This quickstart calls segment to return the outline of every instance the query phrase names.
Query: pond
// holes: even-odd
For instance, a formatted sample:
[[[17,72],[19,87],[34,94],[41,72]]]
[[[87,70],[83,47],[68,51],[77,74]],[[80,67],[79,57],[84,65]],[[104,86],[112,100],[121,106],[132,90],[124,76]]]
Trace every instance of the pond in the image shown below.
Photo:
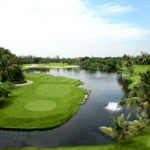
[[[69,121],[62,125],[58,127],[53,129],[37,131],[37,130],[32,131],[16,130],[0,130],[0,148],[6,148],[10,147],[12,148],[19,147],[37,147],[41,148],[56,147],[72,146],[93,145],[98,145],[111,143],[113,140],[99,130],[99,126],[113,126],[112,121],[111,123],[110,117],[113,116],[116,118],[123,113],[127,116],[129,112],[125,107],[119,111],[109,111],[105,108],[109,102],[119,102],[125,92],[128,92],[127,89],[129,82],[123,79],[122,78],[122,74],[117,74],[116,71],[93,71],[78,69],[50,69],[46,70],[40,70],[42,71],[33,70],[25,71],[25,73],[35,72],[38,73],[44,73],[51,74],[57,76],[63,76],[71,78],[79,79],[85,83],[80,86],[92,90],[92,92],[87,102],[83,105],[81,105],[78,111]],[[130,118],[132,119],[135,117],[134,115]]]

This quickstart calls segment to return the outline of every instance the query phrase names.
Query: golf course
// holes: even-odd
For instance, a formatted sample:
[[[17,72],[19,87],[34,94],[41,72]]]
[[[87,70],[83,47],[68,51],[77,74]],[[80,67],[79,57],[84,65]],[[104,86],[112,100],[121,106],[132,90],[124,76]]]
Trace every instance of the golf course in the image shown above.
[[[34,83],[20,86],[16,86],[16,88],[8,98],[3,97],[0,101],[1,105],[0,114],[1,114],[0,125],[1,128],[20,129],[38,129],[53,128],[60,125],[64,123],[72,117],[76,112],[83,101],[85,96],[88,92],[84,89],[74,85],[81,85],[82,81],[59,76],[54,76],[43,74],[34,73],[32,74],[26,74],[26,78]]]
[[[22,70],[27,70],[31,68],[40,69],[44,69],[59,68],[77,68],[80,66],[76,65],[69,65],[66,63],[62,64],[64,63],[50,63],[46,64],[23,64],[22,66]]]

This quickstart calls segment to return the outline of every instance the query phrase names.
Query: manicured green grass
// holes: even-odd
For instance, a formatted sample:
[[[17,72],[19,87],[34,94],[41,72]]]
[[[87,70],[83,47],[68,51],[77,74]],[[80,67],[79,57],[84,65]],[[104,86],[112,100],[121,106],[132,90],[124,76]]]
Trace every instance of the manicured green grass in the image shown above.
[[[150,70],[150,65],[135,65],[133,66],[134,70],[134,74],[137,75],[139,75],[140,71],[142,74],[142,72],[146,72],[149,68]],[[128,74],[127,66],[126,68],[125,65],[122,69],[121,71],[120,69],[120,72]]]
[[[140,82],[141,77],[138,75],[135,75],[131,76],[125,76],[123,77],[124,79],[132,81],[132,82],[128,87],[129,89],[133,89],[134,84],[138,82]]]
[[[25,108],[32,111],[47,111],[51,110],[55,108],[57,104],[53,101],[47,100],[35,100],[37,101],[30,102],[25,105]]]
[[[72,117],[79,108],[80,105],[84,98],[84,94],[87,94],[87,91],[85,89],[74,86],[75,85],[81,84],[81,81],[73,79],[62,77],[56,77],[45,74],[39,74],[33,73],[35,74],[26,74],[26,78],[33,81],[33,84],[26,85],[22,86],[16,88],[11,95],[7,98],[1,98],[0,101],[1,106],[0,111],[0,117],[1,115],[0,124],[0,128],[5,128],[28,129],[37,129],[50,128],[58,126],[64,123]]]
[[[70,66],[66,63],[62,64],[64,63],[50,63],[50,66],[58,66],[63,67]]]
[[[64,63],[50,63],[48,64],[23,64],[22,66],[22,70],[27,70],[33,67],[32,66],[34,66],[34,68],[39,69],[45,69],[58,68],[68,68],[79,67],[75,65],[71,66],[73,65],[69,65],[66,63],[62,64]],[[27,66],[31,66],[30,68]]]
[[[117,143],[118,142],[115,142],[112,144],[96,146],[87,146],[71,147],[67,147],[51,148],[42,148],[44,149],[40,148],[20,148],[12,149],[14,148],[8,149],[3,149],[6,150],[149,150],[150,148],[150,127],[148,124],[148,129],[145,135],[143,136],[144,135],[139,135],[130,139],[123,141],[122,142],[122,146],[119,147]]]
[[[140,72],[142,72],[140,73],[145,72],[149,69],[150,69],[150,65],[142,65],[144,66],[140,65],[136,65],[132,66],[134,67],[134,75],[130,76],[132,75],[126,76],[125,76],[122,78],[129,80],[133,82],[128,86],[129,89],[133,89],[133,85],[138,82],[139,82],[141,78],[139,74]],[[123,67],[123,70],[120,72],[128,74],[127,67]]]

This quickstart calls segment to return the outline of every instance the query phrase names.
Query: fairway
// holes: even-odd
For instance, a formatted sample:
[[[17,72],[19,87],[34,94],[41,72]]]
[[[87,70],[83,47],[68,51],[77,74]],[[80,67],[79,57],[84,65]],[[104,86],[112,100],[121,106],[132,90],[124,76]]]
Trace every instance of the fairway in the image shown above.
[[[1,117],[0,122],[0,127],[3,128],[27,129],[37,129],[52,128],[60,125],[64,123],[68,120],[75,114],[84,98],[84,95],[88,93],[85,89],[74,86],[81,84],[81,81],[69,78],[49,75],[45,74],[39,74],[33,73],[35,74],[26,74],[26,78],[34,82],[32,84],[20,86],[15,89],[12,94],[10,94],[8,98],[4,97],[0,99],[0,103],[2,107],[0,109],[0,113]]]
[[[36,90],[36,93],[39,95],[49,97],[58,97],[66,94],[69,93],[70,89],[69,90],[69,86],[65,85],[61,85],[49,84],[42,84],[44,85],[40,85]]]

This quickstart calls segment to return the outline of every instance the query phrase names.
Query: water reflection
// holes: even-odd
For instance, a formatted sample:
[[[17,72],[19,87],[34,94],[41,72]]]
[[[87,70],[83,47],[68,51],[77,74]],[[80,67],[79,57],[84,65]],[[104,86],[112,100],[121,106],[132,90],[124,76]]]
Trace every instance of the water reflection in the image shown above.
[[[25,73],[36,73],[34,72],[42,73],[46,73],[50,72],[50,69],[41,69],[31,68],[27,70],[22,71]]]
[[[37,70],[31,69],[23,72],[29,73],[31,72],[52,74],[53,75],[58,76],[58,75],[72,78],[79,79],[86,84],[80,86],[92,90],[89,100],[83,105],[79,109],[77,113],[66,123],[59,127],[55,128],[51,130],[37,131],[26,131],[0,130],[0,148],[12,147],[26,147],[30,146],[35,147],[54,147],[69,146],[92,145],[98,145],[111,143],[112,139],[98,129],[98,127],[103,126],[113,126],[112,122],[109,118],[113,115],[116,118],[123,113],[127,116],[129,111],[124,108],[118,112],[110,112],[105,109],[109,102],[119,102],[127,88],[127,82],[121,79],[121,75],[116,74],[115,71],[110,71],[102,70],[104,71],[94,70],[90,71],[81,69],[75,69],[69,68],[71,69],[57,69]],[[99,78],[95,78],[98,76]]]
[[[132,82],[128,80],[126,80],[124,79],[122,74],[120,73],[118,73],[117,76],[117,80],[120,86],[121,84],[122,88],[122,91],[123,89],[124,93],[129,93],[131,91],[128,89],[128,85]]]

